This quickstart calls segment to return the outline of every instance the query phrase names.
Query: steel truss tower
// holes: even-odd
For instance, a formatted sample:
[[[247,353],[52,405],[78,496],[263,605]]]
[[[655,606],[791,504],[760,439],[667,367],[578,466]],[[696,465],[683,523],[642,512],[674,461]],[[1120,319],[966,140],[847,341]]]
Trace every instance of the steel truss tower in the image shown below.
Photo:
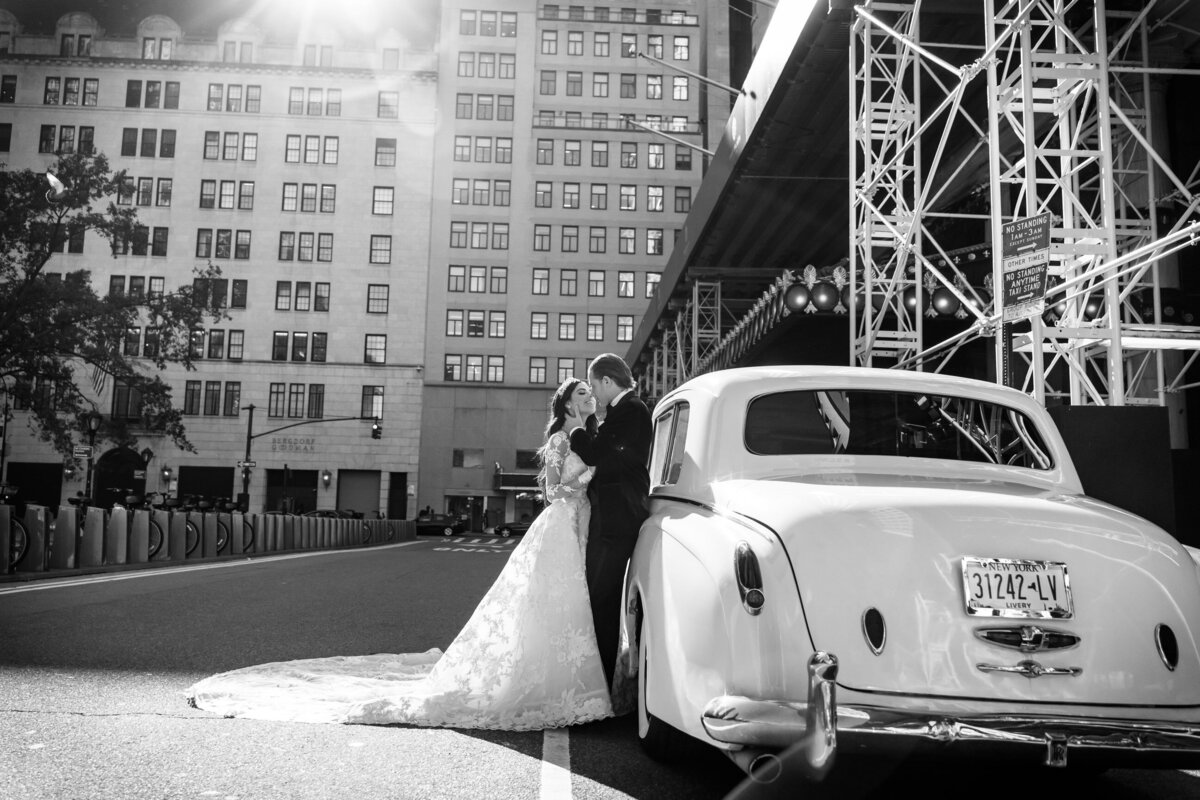
[[[1173,254],[1197,240],[1197,169],[1181,179],[1154,145],[1162,139],[1159,77],[1200,72],[1166,67],[1151,45],[1151,26],[1169,23],[1170,4],[1149,0],[1139,12],[1108,10],[1104,0],[980,0],[980,36],[937,42],[922,30],[952,30],[938,21],[938,14],[964,17],[962,5],[867,1],[857,7],[850,52],[851,199],[852,358],[855,364],[939,370],[965,342],[991,336],[997,377],[1044,401],[1051,396],[1078,405],[1168,404],[1185,383],[1200,347],[1200,329],[1171,316],[1170,297],[1179,280]],[[1001,284],[1001,234],[1004,223],[1041,214],[1051,214],[1048,313],[1006,325],[993,295]],[[992,267],[981,279],[942,239],[973,224],[985,238]],[[969,321],[963,330],[938,342],[928,342],[923,321],[930,297],[938,296]],[[983,209],[960,202],[973,191]]]

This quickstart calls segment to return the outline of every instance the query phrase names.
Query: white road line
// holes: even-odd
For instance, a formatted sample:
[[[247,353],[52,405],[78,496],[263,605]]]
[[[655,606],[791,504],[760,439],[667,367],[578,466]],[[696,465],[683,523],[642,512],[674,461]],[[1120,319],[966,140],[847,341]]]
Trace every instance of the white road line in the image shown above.
[[[333,549],[265,556],[239,558],[234,560],[186,566],[138,569],[134,571],[114,573],[104,573],[56,579],[50,578],[33,580],[29,582],[0,587],[0,596],[27,592],[133,579],[189,572],[241,566],[269,561],[286,560],[356,552],[374,551],[408,546],[419,543],[415,540],[391,545],[382,545],[360,550]]]
[[[544,730],[541,781],[539,800],[568,800],[572,797],[570,764],[569,733],[567,728],[557,728]]]

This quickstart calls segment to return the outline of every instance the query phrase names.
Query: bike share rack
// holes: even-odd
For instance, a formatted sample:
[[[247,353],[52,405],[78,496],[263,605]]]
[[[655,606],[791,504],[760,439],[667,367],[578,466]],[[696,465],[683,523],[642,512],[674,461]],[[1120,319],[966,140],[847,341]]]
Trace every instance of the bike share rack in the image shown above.
[[[28,505],[23,519],[30,544],[15,572],[30,573],[133,564],[176,564],[186,561],[209,560],[277,552],[366,547],[416,539],[414,520],[373,520],[214,511],[116,508],[110,510],[62,505],[54,515],[47,507]],[[0,505],[0,576],[14,571],[10,560],[10,521],[14,512],[13,506]],[[157,552],[151,555],[152,521],[161,533],[162,542]],[[193,526],[198,540],[189,554],[189,528]]]

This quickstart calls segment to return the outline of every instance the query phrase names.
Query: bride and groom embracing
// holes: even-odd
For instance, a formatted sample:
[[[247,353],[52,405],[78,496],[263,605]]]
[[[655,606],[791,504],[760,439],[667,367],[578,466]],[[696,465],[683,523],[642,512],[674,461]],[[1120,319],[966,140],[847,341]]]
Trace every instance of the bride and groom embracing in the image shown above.
[[[322,658],[264,664],[215,675],[188,689],[190,704],[226,716],[312,722],[415,725],[481,729],[536,730],[595,721],[614,715],[612,691],[619,638],[621,586],[641,523],[648,516],[648,455],[651,438],[650,411],[633,392],[632,372],[620,357],[606,353],[591,361],[587,381],[569,377],[553,395],[545,442],[540,450],[545,506],[467,622],[445,651]],[[603,423],[596,424],[597,405],[605,407]]]

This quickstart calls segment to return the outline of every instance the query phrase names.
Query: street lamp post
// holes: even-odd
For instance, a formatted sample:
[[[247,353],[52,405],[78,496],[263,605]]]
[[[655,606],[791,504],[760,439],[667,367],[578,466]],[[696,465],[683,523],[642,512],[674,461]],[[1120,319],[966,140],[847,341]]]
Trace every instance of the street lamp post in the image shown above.
[[[101,421],[101,417],[98,413],[92,412],[86,417],[89,441],[88,461],[87,468],[85,488],[85,495],[89,502],[95,501],[92,495],[93,487],[93,475],[94,445],[96,437]]]

